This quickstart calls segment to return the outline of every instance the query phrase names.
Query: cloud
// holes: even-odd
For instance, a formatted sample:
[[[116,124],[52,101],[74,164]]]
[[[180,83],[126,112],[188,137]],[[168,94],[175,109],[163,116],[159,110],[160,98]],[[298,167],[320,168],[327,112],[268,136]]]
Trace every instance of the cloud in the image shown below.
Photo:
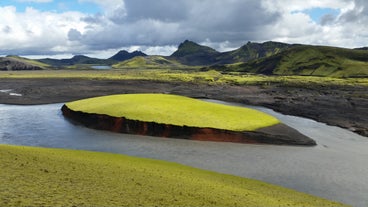
[[[158,53],[169,53],[183,40],[188,39],[211,46],[221,51],[237,48],[249,41],[258,42],[271,40],[291,43],[318,44],[348,47],[357,47],[364,46],[368,40],[368,2],[363,0],[326,0],[322,1],[314,0],[303,1],[285,0],[183,0],[103,0],[77,0],[81,3],[86,2],[97,4],[101,9],[99,13],[93,14],[86,14],[79,12],[43,12],[32,8],[28,8],[21,12],[17,11],[15,6],[0,7],[0,38],[0,54],[15,53],[23,54],[36,53],[40,54],[75,53],[95,54],[99,51],[112,51],[124,48],[138,48],[151,54]],[[316,22],[308,11],[316,8],[337,10],[338,14],[326,14],[321,16],[320,21]],[[40,0],[39,2],[46,2],[50,0]]]
[[[79,20],[84,15],[76,12],[55,13],[49,12],[41,12],[29,7],[23,12],[18,13],[14,6],[8,6],[4,7],[0,7],[0,19],[3,19],[0,23],[0,35],[1,39],[0,44],[0,54],[21,54],[25,55],[34,53],[43,54],[63,52],[73,50],[72,44],[68,39],[67,33],[73,28],[81,30],[84,30],[85,23]]]
[[[360,47],[366,45],[368,40],[368,29],[364,26],[368,24],[368,9],[368,2],[363,0],[337,0],[315,1],[314,0],[299,2],[300,1],[284,0],[275,1],[271,0],[264,0],[265,9],[266,8],[271,11],[280,11],[281,17],[277,23],[268,28],[269,31],[274,31],[273,35],[267,35],[266,38],[278,41],[282,41],[292,43],[315,44],[345,47]],[[339,10],[341,12],[336,16],[326,15],[322,17],[320,22],[314,22],[310,16],[304,11],[315,8],[330,8]]]
[[[68,39],[71,41],[76,41],[80,40],[82,36],[81,32],[80,32],[76,29],[72,28],[74,29],[70,29],[68,33]]]
[[[204,0],[200,1],[192,0],[158,0],[154,1],[140,0],[124,0],[124,8],[118,8],[114,10],[109,10],[107,14],[103,16],[99,15],[83,19],[87,22],[96,24],[94,29],[86,32],[81,39],[81,43],[96,49],[104,46],[117,48],[132,45],[153,45],[157,46],[176,45],[185,39],[189,39],[200,42],[207,41],[221,42],[228,41],[242,43],[250,39],[257,39],[259,36],[256,32],[275,22],[279,17],[279,13],[266,11],[260,1],[242,0],[233,0],[229,3],[221,0]],[[100,28],[97,24],[104,25]]]

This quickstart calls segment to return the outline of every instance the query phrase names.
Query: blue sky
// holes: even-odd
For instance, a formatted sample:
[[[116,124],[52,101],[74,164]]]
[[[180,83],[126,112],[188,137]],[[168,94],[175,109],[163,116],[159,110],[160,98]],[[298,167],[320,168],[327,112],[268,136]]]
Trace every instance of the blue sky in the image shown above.
[[[92,2],[85,1],[71,0],[47,0],[41,1],[33,0],[0,0],[0,6],[15,6],[19,12],[24,12],[27,7],[31,7],[38,10],[43,11],[56,12],[77,11],[84,13],[94,14],[95,13],[102,12],[102,10],[100,6]]]
[[[335,17],[339,15],[340,11],[339,9],[329,8],[311,8],[313,9],[308,9],[304,11],[307,14],[312,18],[312,20],[318,23],[320,22],[322,17],[326,15],[331,15],[335,16]]]
[[[27,56],[71,56],[75,54],[84,54],[96,57],[107,57],[122,49],[131,50],[140,50],[149,54],[169,55],[174,52],[179,44],[187,39],[212,47],[219,51],[227,51],[238,48],[249,41],[254,42],[275,41],[293,43],[334,46],[351,48],[368,46],[368,1],[360,0],[325,0],[321,1],[311,0],[296,1],[292,0],[141,0],[0,0],[0,56],[11,54]]]

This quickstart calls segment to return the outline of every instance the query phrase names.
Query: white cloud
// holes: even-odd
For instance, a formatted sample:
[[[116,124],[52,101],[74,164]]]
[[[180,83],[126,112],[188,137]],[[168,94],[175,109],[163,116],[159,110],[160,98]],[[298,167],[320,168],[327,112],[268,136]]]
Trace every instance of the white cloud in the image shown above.
[[[14,6],[9,6],[5,7],[0,7],[0,19],[3,19],[0,23],[0,34],[1,38],[0,45],[0,49],[1,53],[21,53],[25,54],[30,53],[57,53],[62,51],[65,52],[74,48],[68,47],[72,44],[68,39],[67,35],[70,29],[74,28],[84,32],[86,24],[79,19],[84,15],[77,12],[54,13],[50,12],[41,12],[32,8],[28,8],[23,12],[19,13]]]
[[[137,48],[150,54],[171,54],[178,44],[184,40],[189,39],[215,48],[220,51],[224,51],[240,47],[248,41],[265,41],[272,40],[295,43],[332,45],[346,47],[355,47],[366,46],[368,38],[368,2],[364,0],[308,0],[304,1],[284,0],[231,0],[227,1],[219,0],[120,0],[77,0],[81,2],[89,2],[97,4],[102,8],[102,12],[93,15],[76,12],[43,12],[29,7],[23,12],[18,12],[14,6],[0,7],[0,54],[18,53],[23,54],[95,54],[99,51],[106,55],[123,48],[132,49]],[[322,22],[314,22],[306,11],[315,8],[330,8],[338,10],[340,14],[332,16],[323,16]],[[51,0],[38,0],[39,3]],[[37,0],[21,0],[35,2]]]
[[[269,0],[264,0],[263,4],[268,11],[280,11],[281,17],[276,24],[270,26],[267,30],[274,32],[271,34],[266,36],[267,39],[292,43],[327,45],[353,48],[354,47],[360,47],[366,45],[368,41],[368,29],[364,26],[368,24],[367,12],[362,11],[366,9],[368,12],[368,2],[361,0],[329,0],[321,1],[315,0],[305,1],[281,0],[277,1]],[[330,8],[340,10],[340,14],[336,17],[329,16],[325,16],[327,22],[323,21],[319,24],[313,21],[304,11],[314,8]]]

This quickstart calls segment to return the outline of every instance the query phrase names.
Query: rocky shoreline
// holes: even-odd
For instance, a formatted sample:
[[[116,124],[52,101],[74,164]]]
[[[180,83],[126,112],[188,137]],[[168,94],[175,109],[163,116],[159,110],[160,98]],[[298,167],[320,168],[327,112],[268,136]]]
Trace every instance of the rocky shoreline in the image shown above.
[[[137,80],[98,80],[72,79],[45,78],[41,79],[0,79],[0,90],[9,90],[18,95],[14,96],[0,92],[0,104],[18,104],[23,105],[38,104],[59,103],[72,101],[80,99],[98,96],[117,94],[134,93],[165,93],[181,95],[196,98],[206,98],[268,107],[285,114],[305,117],[309,118],[332,125],[348,129],[354,132],[362,135],[368,137],[368,88],[361,86],[333,86],[313,88],[306,86],[287,86],[273,85],[265,87],[261,86],[210,85],[178,82],[143,81]]]
[[[205,128],[186,126],[179,126],[168,124],[163,124],[152,122],[147,122],[136,120],[131,120],[124,117],[114,117],[106,115],[86,113],[72,110],[65,105],[63,105],[62,110],[64,116],[74,121],[90,128],[111,131],[121,133],[135,134],[160,137],[207,141],[226,142],[260,144],[292,145],[315,146],[316,142],[310,138],[305,136],[294,129],[283,124],[277,124],[273,126],[260,129],[253,132],[247,131],[240,132],[211,128]]]

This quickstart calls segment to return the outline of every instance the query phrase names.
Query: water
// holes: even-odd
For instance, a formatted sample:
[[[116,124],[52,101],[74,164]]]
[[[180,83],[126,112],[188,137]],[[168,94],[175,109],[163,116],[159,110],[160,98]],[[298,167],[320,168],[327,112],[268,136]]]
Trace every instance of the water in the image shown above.
[[[337,127],[333,127],[307,119],[291,116],[286,116],[262,107],[253,107],[277,117],[284,123],[297,129],[301,132],[317,141],[318,147],[305,147],[237,144],[194,141],[119,134],[89,129],[82,126],[72,124],[63,117],[60,110],[62,104],[52,104],[50,105],[24,106],[0,105],[0,143],[18,145],[79,149],[118,153],[136,156],[172,161],[196,167],[260,180],[291,188],[325,198],[342,202],[356,206],[368,206],[368,139]]]
[[[107,65],[95,65],[90,67],[93,69],[104,70],[112,69],[112,67]]]

